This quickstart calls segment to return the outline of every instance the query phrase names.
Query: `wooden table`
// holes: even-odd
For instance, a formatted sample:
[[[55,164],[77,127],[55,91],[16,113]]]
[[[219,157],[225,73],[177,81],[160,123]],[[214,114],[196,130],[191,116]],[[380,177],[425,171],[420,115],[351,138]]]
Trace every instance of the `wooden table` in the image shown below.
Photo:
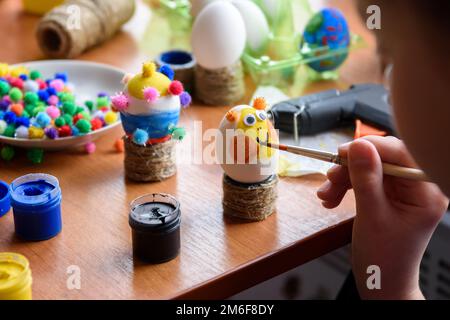
[[[325,178],[318,176],[299,178],[281,178],[276,213],[260,223],[234,223],[224,218],[221,201],[222,191],[221,183],[222,171],[218,165],[179,163],[177,175],[163,182],[145,184],[133,183],[124,179],[123,154],[114,153],[113,142],[123,134],[121,127],[116,129],[110,135],[99,140],[95,154],[87,155],[81,150],[47,154],[43,165],[30,165],[22,154],[12,163],[0,162],[0,179],[9,183],[17,177],[32,172],[46,172],[59,178],[63,193],[63,232],[51,240],[40,242],[24,242],[15,237],[12,212],[0,219],[0,251],[22,252],[30,261],[34,280],[33,289],[34,299],[152,299],[181,298],[224,298],[349,243],[354,212],[353,196],[348,196],[340,207],[334,210],[324,210],[314,192]],[[128,223],[129,202],[135,198],[149,192],[164,192],[172,194],[182,203],[182,253],[175,260],[159,265],[145,265],[132,259],[130,229]],[[19,0],[2,0],[0,4],[0,37],[2,41],[0,61],[13,63],[44,58],[38,48],[33,33],[38,18],[22,13]],[[343,88],[354,82],[379,81],[379,75],[372,37],[359,21],[351,3],[342,1],[330,2],[341,8],[347,15],[351,28],[365,38],[369,46],[354,53],[342,68],[340,81],[312,84],[306,89],[310,92],[335,87]],[[134,28],[128,27],[109,42],[82,55],[80,59],[107,63],[135,72],[145,57],[136,44],[137,33]],[[193,130],[193,120],[202,120],[203,129],[216,128],[227,107],[209,107],[196,104],[182,113],[181,122],[189,131]],[[81,271],[81,290],[68,290],[66,284],[68,278],[67,267],[77,265]],[[135,19],[133,25],[145,24],[140,13]],[[191,152],[186,144],[180,144],[184,152]],[[247,101],[254,88],[249,86]]]

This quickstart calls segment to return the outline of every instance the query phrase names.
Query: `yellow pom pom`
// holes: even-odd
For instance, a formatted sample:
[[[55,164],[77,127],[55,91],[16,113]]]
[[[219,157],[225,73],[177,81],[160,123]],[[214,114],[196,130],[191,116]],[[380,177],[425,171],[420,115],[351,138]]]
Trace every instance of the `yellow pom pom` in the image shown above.
[[[31,126],[29,129],[29,138],[32,139],[40,139],[44,138],[44,130],[41,128]]]
[[[105,123],[109,125],[114,123],[116,122],[118,117],[117,118],[117,113],[112,111],[110,111],[105,114],[104,119]]]
[[[156,66],[153,62],[143,63],[142,77],[146,78],[151,77],[153,76],[156,71]]]
[[[13,77],[18,77],[23,74],[28,75],[29,75],[29,69],[23,66],[16,66],[18,67],[14,67],[10,68],[10,75]]]
[[[9,65],[5,63],[0,63],[0,77],[4,77],[8,75],[9,75]]]

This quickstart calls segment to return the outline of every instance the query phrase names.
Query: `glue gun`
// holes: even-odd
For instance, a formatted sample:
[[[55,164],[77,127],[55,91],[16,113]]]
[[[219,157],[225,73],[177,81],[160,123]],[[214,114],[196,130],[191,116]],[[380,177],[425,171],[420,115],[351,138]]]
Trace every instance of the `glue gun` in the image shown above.
[[[347,91],[331,90],[325,91],[285,101],[274,105],[269,112],[269,116],[274,120],[275,128],[287,132],[293,132],[297,142],[299,135],[310,135],[353,124],[356,118],[366,123],[384,131],[391,135],[395,135],[395,131],[391,119],[391,110],[389,102],[389,93],[382,85],[374,84],[360,84],[351,86]]]

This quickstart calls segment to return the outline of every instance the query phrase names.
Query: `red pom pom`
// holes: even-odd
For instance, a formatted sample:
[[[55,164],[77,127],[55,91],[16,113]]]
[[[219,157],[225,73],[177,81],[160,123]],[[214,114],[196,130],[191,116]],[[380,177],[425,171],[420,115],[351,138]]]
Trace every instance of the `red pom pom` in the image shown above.
[[[41,79],[36,79],[35,81],[38,83],[40,91],[41,90],[46,89],[47,87],[47,86],[46,82]]]
[[[73,117],[73,122],[75,125],[78,121],[79,120],[83,118],[83,115],[82,114],[78,114],[74,116]]]
[[[72,135],[72,130],[70,126],[66,125],[62,126],[63,127],[58,128],[59,137],[67,137]]]
[[[171,83],[168,90],[172,95],[177,95],[177,96],[181,94],[184,90],[182,83],[176,80],[172,82]]]
[[[110,110],[109,107],[105,106],[103,107],[101,107],[100,110],[104,112],[106,112]]]
[[[97,130],[103,127],[103,125],[102,121],[98,118],[95,118],[91,120],[91,124],[92,130]]]
[[[10,80],[10,84],[12,87],[16,87],[20,89],[23,89],[24,82],[23,81],[21,78],[11,78]]]

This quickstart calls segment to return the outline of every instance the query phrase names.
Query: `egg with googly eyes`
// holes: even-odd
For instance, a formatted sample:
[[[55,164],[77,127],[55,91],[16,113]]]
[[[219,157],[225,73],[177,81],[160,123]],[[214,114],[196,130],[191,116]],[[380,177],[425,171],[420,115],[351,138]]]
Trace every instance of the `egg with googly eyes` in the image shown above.
[[[252,106],[242,105],[236,106],[229,110],[223,118],[219,127],[219,131],[216,140],[216,153],[217,159],[226,175],[232,179],[238,182],[249,184],[259,183],[264,181],[276,173],[278,156],[277,150],[260,145],[256,140],[269,143],[278,143],[279,139],[277,133],[265,112],[266,104],[264,98],[256,98]]]

